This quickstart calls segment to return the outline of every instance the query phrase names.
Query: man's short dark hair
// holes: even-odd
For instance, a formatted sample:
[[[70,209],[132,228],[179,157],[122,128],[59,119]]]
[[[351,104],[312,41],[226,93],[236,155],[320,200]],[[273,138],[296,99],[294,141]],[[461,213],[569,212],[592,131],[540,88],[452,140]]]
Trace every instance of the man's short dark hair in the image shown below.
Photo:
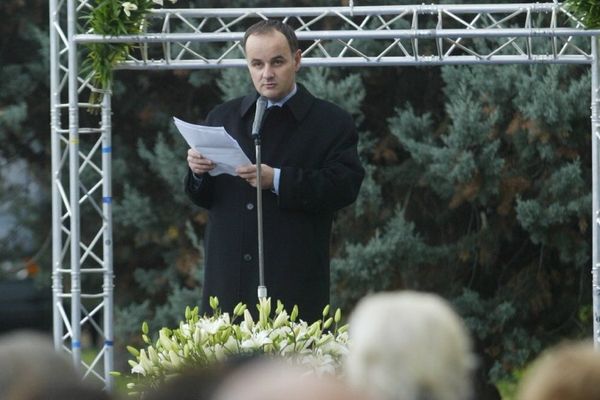
[[[243,46],[245,50],[247,40],[250,35],[259,35],[266,34],[277,31],[284,35],[289,45],[292,54],[294,54],[299,47],[297,38],[293,29],[288,25],[278,20],[270,19],[263,20],[251,26],[246,30],[243,40]]]

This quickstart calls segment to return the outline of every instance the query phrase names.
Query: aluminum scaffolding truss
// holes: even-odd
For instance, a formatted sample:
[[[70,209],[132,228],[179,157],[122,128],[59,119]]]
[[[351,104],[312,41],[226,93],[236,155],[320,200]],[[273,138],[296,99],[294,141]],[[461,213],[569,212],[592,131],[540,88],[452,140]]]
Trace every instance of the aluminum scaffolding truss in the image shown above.
[[[108,388],[112,387],[110,372],[113,368],[113,293],[111,159],[111,112],[110,93],[106,92],[102,105],[92,105],[84,100],[92,92],[101,92],[90,84],[91,76],[79,73],[82,45],[90,43],[137,43],[135,52],[116,68],[141,70],[172,69],[208,69],[246,66],[241,42],[245,28],[260,19],[281,18],[294,27],[301,42],[304,66],[371,66],[493,64],[590,64],[592,69],[593,247],[592,273],[593,287],[594,342],[600,344],[600,290],[598,232],[600,202],[598,183],[598,143],[600,131],[600,103],[597,31],[586,30],[558,3],[467,5],[435,5],[356,7],[326,7],[242,9],[171,9],[153,10],[147,17],[144,34],[127,36],[105,37],[85,32],[77,21],[92,8],[90,0],[50,0],[51,102],[54,342],[57,350],[64,349],[70,352],[76,365],[85,365],[86,375],[93,375],[103,380]],[[83,364],[81,358],[81,340],[82,326],[97,331],[103,339],[103,347],[91,363]],[[87,127],[80,126],[80,115],[85,115]],[[90,107],[97,109],[97,114],[86,113]],[[102,360],[104,369],[98,367]]]

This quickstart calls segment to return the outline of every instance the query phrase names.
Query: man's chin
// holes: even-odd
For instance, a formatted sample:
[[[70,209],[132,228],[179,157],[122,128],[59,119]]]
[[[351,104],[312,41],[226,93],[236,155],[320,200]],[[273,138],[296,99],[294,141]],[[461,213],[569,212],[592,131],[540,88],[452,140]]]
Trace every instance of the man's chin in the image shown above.
[[[283,97],[279,90],[275,89],[265,89],[263,88],[260,92],[261,95],[271,101],[277,101],[281,99]]]

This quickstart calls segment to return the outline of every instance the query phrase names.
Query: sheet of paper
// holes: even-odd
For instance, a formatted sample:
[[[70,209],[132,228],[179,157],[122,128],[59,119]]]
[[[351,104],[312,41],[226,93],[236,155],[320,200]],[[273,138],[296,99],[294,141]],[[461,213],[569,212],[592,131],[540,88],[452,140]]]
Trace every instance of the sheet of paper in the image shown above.
[[[225,173],[236,176],[235,169],[240,166],[247,165],[252,163],[243,151],[236,140],[231,137],[222,126],[218,127],[206,126],[193,124],[186,122],[174,117],[174,122],[180,132],[190,147],[201,153],[202,155],[216,163],[216,167],[208,173],[213,176]]]

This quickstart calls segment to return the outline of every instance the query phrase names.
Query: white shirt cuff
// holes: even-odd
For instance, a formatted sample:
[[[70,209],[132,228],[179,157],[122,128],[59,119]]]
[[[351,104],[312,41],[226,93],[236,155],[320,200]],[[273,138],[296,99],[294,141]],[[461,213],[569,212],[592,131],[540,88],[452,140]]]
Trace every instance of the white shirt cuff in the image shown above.
[[[272,168],[274,169],[273,186],[273,190],[275,194],[279,195],[279,189],[280,177],[281,169],[277,168]]]

